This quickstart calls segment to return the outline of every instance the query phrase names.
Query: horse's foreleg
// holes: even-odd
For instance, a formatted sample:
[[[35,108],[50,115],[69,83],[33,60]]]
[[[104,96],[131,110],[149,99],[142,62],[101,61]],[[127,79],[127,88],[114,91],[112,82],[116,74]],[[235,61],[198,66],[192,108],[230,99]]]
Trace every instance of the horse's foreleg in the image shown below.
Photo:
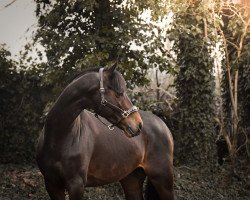
[[[65,200],[65,189],[61,187],[57,186],[54,185],[56,184],[53,184],[47,180],[45,180],[45,186],[47,191],[49,195],[51,200]]]
[[[143,170],[141,169],[137,169],[119,182],[121,183],[121,184],[124,191],[126,200],[143,200],[143,183],[145,179],[145,174]]]
[[[158,164],[157,161],[153,161],[150,165],[149,163],[148,167],[145,170],[145,172],[152,184],[157,192],[160,199],[163,200],[173,200],[175,199],[174,194],[173,185],[173,166],[171,161],[164,159],[159,159],[158,161],[166,161]]]
[[[83,195],[84,183],[82,177],[78,176],[73,178],[68,181],[67,182],[67,190],[69,194],[69,199],[72,200],[81,200],[83,199]]]
[[[163,177],[153,177],[155,178],[149,177],[150,180],[152,184],[155,188],[161,200],[173,200],[175,199],[174,194],[173,187],[169,184],[171,184],[170,181]]]

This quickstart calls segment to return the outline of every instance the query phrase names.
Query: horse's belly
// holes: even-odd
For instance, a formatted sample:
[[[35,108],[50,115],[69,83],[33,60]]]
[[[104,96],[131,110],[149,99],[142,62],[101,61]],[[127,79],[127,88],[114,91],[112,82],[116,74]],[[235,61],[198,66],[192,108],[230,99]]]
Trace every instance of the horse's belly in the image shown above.
[[[97,177],[94,175],[90,175],[90,173],[87,177],[87,182],[86,187],[94,187],[101,186],[112,183],[116,182],[120,180],[119,177],[111,177],[105,178],[101,177]]]
[[[142,164],[143,157],[141,153],[135,153],[127,157],[123,156],[118,157],[117,155],[106,157],[104,153],[102,160],[100,157],[99,159],[94,157],[90,162],[88,170],[87,179],[87,186],[98,186],[107,184],[119,181],[131,173]],[[108,154],[111,155],[113,154]]]
[[[119,181],[135,170],[139,165],[139,162],[134,161],[133,163],[121,162],[123,163],[116,164],[115,162],[109,161],[111,162],[105,165],[104,163],[99,165],[90,165],[89,168],[87,178],[87,186],[91,187],[95,186],[99,186],[115,182]]]

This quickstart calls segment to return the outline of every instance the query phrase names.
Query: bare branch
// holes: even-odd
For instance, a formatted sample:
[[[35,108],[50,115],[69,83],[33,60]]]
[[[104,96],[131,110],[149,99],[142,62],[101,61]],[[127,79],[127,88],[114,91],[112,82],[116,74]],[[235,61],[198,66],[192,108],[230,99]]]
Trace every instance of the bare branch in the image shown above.
[[[230,44],[236,48],[238,52],[239,47],[234,43],[226,39],[226,42]]]
[[[226,4],[223,5],[223,7],[229,10],[233,13],[232,15],[228,15],[224,13],[223,12],[222,10],[222,15],[226,16],[230,18],[235,16],[236,15],[239,19],[240,17],[240,19],[244,24],[245,22],[245,21],[242,16],[240,10],[244,8],[238,9],[234,6],[234,5],[226,3]]]
[[[13,1],[8,4],[4,6],[6,8],[10,6],[18,0],[11,0]]]
[[[238,54],[238,59],[240,59],[242,47],[243,47],[243,43],[245,38],[246,37],[248,28],[250,24],[250,19],[249,17],[248,22],[247,20],[244,24],[243,32],[240,40]]]
[[[207,23],[207,22],[206,18],[203,18],[204,26],[204,38],[207,39],[208,37]]]
[[[2,8],[0,8],[0,11],[10,6],[18,0],[12,0],[11,2],[7,4]]]

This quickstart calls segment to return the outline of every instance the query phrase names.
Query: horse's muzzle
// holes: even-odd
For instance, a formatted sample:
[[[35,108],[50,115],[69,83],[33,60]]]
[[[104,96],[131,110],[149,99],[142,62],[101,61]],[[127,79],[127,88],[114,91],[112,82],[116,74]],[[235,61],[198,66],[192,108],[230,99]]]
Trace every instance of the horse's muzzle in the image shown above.
[[[129,124],[127,128],[126,135],[129,137],[133,137],[138,136],[141,132],[142,126],[143,126],[141,121],[136,129],[132,127],[131,127]]]
[[[142,119],[141,118],[138,112],[134,112],[136,113],[133,113],[128,117],[121,121],[121,125],[127,137],[131,138],[132,137],[138,136],[141,132],[143,125]]]

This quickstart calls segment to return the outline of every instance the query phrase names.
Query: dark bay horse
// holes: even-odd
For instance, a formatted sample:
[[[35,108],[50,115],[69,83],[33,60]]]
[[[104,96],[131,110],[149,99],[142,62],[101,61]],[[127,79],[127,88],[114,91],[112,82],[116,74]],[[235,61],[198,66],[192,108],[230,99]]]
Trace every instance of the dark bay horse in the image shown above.
[[[161,199],[162,200],[174,200],[173,183],[173,141],[171,133],[165,124],[157,117],[149,112],[139,111],[131,102],[126,94],[126,90],[125,81],[120,73],[112,66],[111,68],[87,70],[71,82],[63,91],[48,114],[46,119],[44,128],[40,136],[37,151],[37,162],[40,170],[43,175],[47,192],[52,200],[65,200],[65,192],[68,192],[70,200],[81,200],[83,197],[83,191],[84,187],[94,187],[119,181],[124,191],[126,200],[142,200],[143,196],[142,192],[144,179],[148,176],[147,198],[151,200]],[[87,108],[94,110],[99,115],[103,117],[96,118],[93,113],[85,110]],[[109,121],[113,125],[106,126]]]

